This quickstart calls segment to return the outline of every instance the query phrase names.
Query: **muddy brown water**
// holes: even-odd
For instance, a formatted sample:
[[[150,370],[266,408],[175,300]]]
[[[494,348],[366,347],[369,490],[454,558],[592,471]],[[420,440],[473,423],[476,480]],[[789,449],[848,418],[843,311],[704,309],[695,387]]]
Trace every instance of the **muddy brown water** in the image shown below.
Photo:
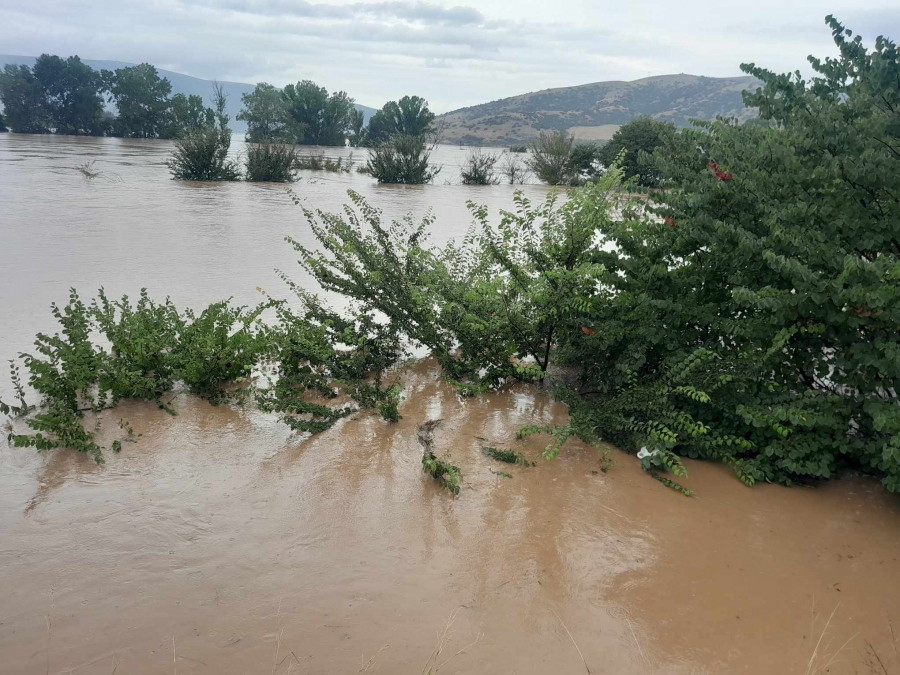
[[[101,437],[108,442],[120,433],[116,422],[127,419],[140,438],[101,466],[71,451],[0,450],[0,673],[237,673],[422,673],[437,645],[442,673],[900,673],[900,501],[871,480],[850,477],[818,488],[743,487],[721,466],[689,461],[693,499],[664,488],[642,473],[634,458],[612,450],[617,465],[602,473],[597,451],[571,440],[553,463],[539,459],[546,438],[514,439],[521,424],[566,422],[566,409],[532,388],[514,386],[476,399],[459,399],[428,360],[397,373],[405,388],[399,424],[363,413],[310,440],[249,407],[212,406],[182,394],[174,400],[176,418],[144,404],[127,404],[104,414]],[[0,358],[27,348],[35,331],[52,328],[41,305],[64,298],[69,285],[133,293],[142,285],[194,305],[231,295],[254,302],[256,286],[272,284],[271,267],[294,265],[280,238],[302,227],[280,189],[264,186],[185,186],[165,180],[165,144],[0,136],[0,310]],[[470,193],[458,186],[382,191],[355,174],[313,184],[307,197],[334,209],[347,186],[364,191],[394,216],[433,203],[438,217],[437,238],[457,235],[469,224],[463,203]],[[453,498],[422,473],[416,426],[427,419],[443,419],[435,435],[437,452],[460,466],[465,478],[460,496]],[[118,171],[122,182],[87,183],[70,169],[94,153]],[[512,467],[485,458],[483,444],[519,449],[538,466]],[[492,188],[480,194],[497,207],[509,205],[510,191]]]

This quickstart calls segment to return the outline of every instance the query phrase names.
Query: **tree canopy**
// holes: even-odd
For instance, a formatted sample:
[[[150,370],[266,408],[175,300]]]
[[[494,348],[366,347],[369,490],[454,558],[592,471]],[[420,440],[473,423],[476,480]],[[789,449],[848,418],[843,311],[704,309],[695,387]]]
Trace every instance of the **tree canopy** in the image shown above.
[[[426,135],[433,131],[434,114],[429,110],[427,101],[418,96],[404,96],[398,101],[390,101],[372,116],[369,122],[367,140],[370,145],[379,145],[389,140],[392,136],[399,135],[414,137]]]
[[[659,147],[674,133],[674,125],[658,122],[649,117],[640,117],[624,125],[615,132],[610,141],[599,150],[598,157],[603,164],[611,167],[617,160],[620,153],[624,153],[621,166],[627,179],[636,178],[639,185],[649,187],[657,185],[659,181],[659,173],[652,160],[645,155],[651,154]]]
[[[295,140],[291,138],[288,128],[287,110],[282,92],[270,84],[263,82],[256,85],[254,91],[242,95],[243,108],[236,118],[247,123],[247,129],[246,138],[248,142],[255,143]]]

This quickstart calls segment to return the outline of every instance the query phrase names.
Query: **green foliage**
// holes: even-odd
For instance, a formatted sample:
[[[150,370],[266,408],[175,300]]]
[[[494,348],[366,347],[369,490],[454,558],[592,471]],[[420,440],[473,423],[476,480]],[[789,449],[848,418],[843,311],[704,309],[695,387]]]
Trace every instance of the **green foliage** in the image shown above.
[[[423,184],[432,182],[435,176],[440,172],[440,168],[429,165],[431,151],[428,147],[424,136],[394,135],[389,142],[370,149],[370,155],[367,165],[368,173],[377,179],[379,183],[400,184]]]
[[[528,153],[528,147],[524,145],[514,145],[509,148],[509,152],[514,153]]]
[[[53,123],[46,104],[45,92],[40,82],[27,66],[15,66],[8,63],[0,74],[0,101],[3,105],[6,122],[15,132],[38,134],[49,133]]]
[[[495,166],[499,160],[499,156],[495,154],[483,154],[479,150],[470,152],[467,156],[461,172],[462,183],[465,185],[496,185],[500,183],[500,176],[496,175],[494,171]]]
[[[169,101],[169,109],[166,127],[160,133],[160,138],[175,139],[182,138],[214,126],[216,119],[216,112],[204,105],[202,97],[198,95],[185,96],[181,94],[175,94]]]
[[[191,132],[186,136],[176,141],[174,155],[166,162],[175,180],[222,181],[238,180],[240,174],[236,163],[228,158],[232,132],[228,126],[229,118],[225,112],[227,97],[220,85],[215,84],[213,97],[215,105],[214,119],[215,123]]]
[[[251,309],[232,306],[228,300],[210,305],[198,315],[188,308],[184,313],[185,325],[181,328],[179,340],[172,353],[172,358],[179,378],[194,393],[216,404],[227,398],[223,385],[243,380],[249,375],[267,348],[267,333],[258,326],[258,319],[269,303],[261,304]]]
[[[365,123],[365,117],[363,111],[355,108],[350,113],[348,138],[349,144],[353,147],[360,147],[366,145],[367,141],[367,129]]]
[[[298,156],[294,146],[275,143],[266,142],[257,144],[248,144],[245,161],[245,174],[246,180],[254,182],[293,182],[295,178],[293,171]]]
[[[650,155],[673,135],[675,130],[673,125],[656,121],[649,117],[640,117],[627,123],[617,130],[610,141],[598,150],[597,158],[608,167],[617,164],[622,168],[626,179],[636,178],[638,185],[645,187],[654,187],[659,184],[660,172]]]
[[[235,119],[247,122],[246,140],[249,144],[261,144],[289,142],[294,140],[288,130],[288,121],[286,104],[281,92],[272,85],[264,82],[256,85],[253,92],[243,94],[241,98],[243,107]]]
[[[91,307],[91,313],[96,329],[100,330],[109,343],[110,354],[103,361],[97,381],[100,391],[108,391],[113,403],[123,399],[142,399],[158,401],[164,393],[170,391],[176,378],[176,367],[173,357],[184,323],[177,310],[168,299],[160,305],[149,299],[146,289],[142,289],[137,303],[133,305],[127,296],[118,301],[110,301],[101,287]]]
[[[120,136],[142,138],[155,138],[164,133],[169,123],[169,97],[171,93],[171,84],[167,78],[160,78],[157,69],[148,63],[144,63],[137,66],[122,68],[114,72],[102,71],[110,93],[110,101],[115,103],[118,113],[114,126],[114,134]]]
[[[541,132],[538,141],[532,144],[531,153],[528,159],[528,166],[539,179],[551,185],[568,185],[574,182],[576,173],[571,160],[574,138],[564,131],[556,131],[554,132]]]
[[[417,438],[424,448],[422,461],[423,471],[428,474],[443,487],[453,494],[458,495],[461,489],[462,475],[459,467],[437,458],[433,450],[434,442],[433,436],[435,431],[439,426],[442,420],[430,420],[418,426],[417,433]]]
[[[328,157],[321,151],[309,154],[297,154],[294,163],[294,168],[301,170],[323,171],[335,173],[345,173],[351,171],[353,164],[353,157],[352,153],[348,158],[340,157],[334,158]]]
[[[490,457],[495,460],[510,464],[525,466],[532,466],[532,463],[521,453],[511,450],[506,450],[488,446],[482,446],[482,450]]]
[[[590,179],[595,179],[601,172],[598,166],[602,146],[595,143],[582,143],[573,144],[570,154],[570,160],[573,172],[582,181]]]
[[[36,61],[32,71],[44,94],[43,105],[54,129],[58,134],[81,135],[101,135],[105,129],[105,123],[103,115],[103,99],[101,95],[102,79],[99,73],[83,63],[76,55],[64,60],[59,57],[43,54]]]
[[[305,80],[294,85],[288,84],[282,92],[283,105],[287,116],[285,125],[287,136],[292,142],[309,145],[344,146],[354,110],[353,100],[344,92],[335,92],[330,95],[324,87],[320,87],[310,80]]]
[[[392,143],[396,136],[415,137],[426,137],[434,131],[434,123],[435,115],[429,110],[427,101],[418,96],[405,96],[398,101],[390,101],[374,114],[370,120],[365,138],[367,144],[374,147]]]
[[[371,315],[364,314],[348,319],[324,307],[315,296],[289,282],[305,309],[302,314],[294,314],[284,302],[277,305],[278,324],[270,336],[270,357],[278,364],[277,381],[270,379],[268,388],[258,390],[256,397],[262,411],[279,413],[281,420],[295,430],[315,433],[327,429],[340,419],[363,408],[377,408],[384,419],[393,422],[400,421],[398,406],[402,389],[398,384],[385,385],[384,379],[387,372],[397,364],[403,352],[397,336],[384,325],[376,323]],[[354,401],[357,405],[329,406],[323,403],[340,397]]]
[[[0,112],[0,133],[6,132],[10,131],[9,130],[5,123],[2,112],[1,114]],[[0,78],[2,78],[2,75],[0,75]]]
[[[723,120],[673,134],[656,153],[656,168],[668,188],[653,208],[657,219],[627,217],[604,228],[595,259],[607,269],[584,320],[591,333],[560,345],[560,356],[582,368],[582,394],[569,400],[578,436],[606,439],[632,450],[642,447],[657,453],[647,469],[680,471],[675,455],[726,461],[746,484],[761,480],[787,483],[828,478],[849,467],[879,475],[889,490],[900,490],[899,406],[900,372],[896,336],[900,313],[898,203],[892,187],[900,178],[896,141],[898,56],[894,44],[880,38],[871,53],[830,19],[841,57],[823,62],[810,59],[819,75],[810,82],[746,66],[765,85],[747,100],[776,125],[739,125]]]

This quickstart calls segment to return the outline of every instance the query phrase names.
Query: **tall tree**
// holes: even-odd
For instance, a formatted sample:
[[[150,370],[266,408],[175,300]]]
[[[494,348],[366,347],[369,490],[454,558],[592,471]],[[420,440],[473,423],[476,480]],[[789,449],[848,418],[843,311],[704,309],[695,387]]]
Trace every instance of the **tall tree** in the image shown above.
[[[243,94],[241,98],[244,107],[237,116],[238,120],[247,122],[246,140],[251,143],[257,143],[292,140],[288,130],[287,108],[282,93],[271,84],[263,82],[257,84],[253,92]]]
[[[675,132],[673,124],[659,122],[649,117],[640,117],[619,128],[608,143],[600,149],[599,156],[600,162],[610,167],[624,150],[622,165],[626,179],[636,177],[639,184],[646,187],[653,187],[659,183],[659,173],[652,160],[649,156]]]
[[[52,121],[49,114],[44,89],[28,66],[6,65],[0,75],[0,101],[3,105],[7,123],[15,132],[39,134],[50,132]]]
[[[77,55],[65,59],[43,53],[37,60],[32,70],[34,76],[43,89],[45,105],[53,126],[58,134],[79,135],[101,135],[104,131],[103,97],[101,93],[102,81],[100,73],[83,63]]]
[[[350,145],[354,147],[359,147],[366,144],[366,139],[365,116],[361,110],[354,108],[350,114],[350,120],[348,138]]]
[[[289,134],[295,143],[317,145],[320,128],[320,117],[327,103],[328,97],[327,89],[320,87],[310,80],[304,80],[296,85],[290,84],[285,87],[282,94],[287,113]]]
[[[180,93],[170,97],[167,125],[160,134],[160,138],[181,138],[193,132],[212,126],[215,122],[215,111],[204,105],[203,98],[198,95],[186,96]]]
[[[429,110],[427,101],[420,96],[405,96],[398,101],[389,101],[370,119],[368,127],[368,140],[371,145],[379,145],[385,143],[394,135],[415,136],[421,136],[432,132],[435,115]]]
[[[327,90],[308,80],[304,80],[296,85],[287,85],[282,93],[287,115],[288,136],[295,142],[310,145],[345,145],[353,109],[353,100],[344,92],[336,92],[329,96]]]
[[[111,74],[106,71],[105,75],[110,81],[109,90],[111,94],[111,101],[115,102],[118,112],[115,128],[117,134],[128,137],[147,138],[158,138],[164,131],[168,122],[171,89],[171,85],[168,79],[160,77],[156,68],[150,64],[144,63],[137,66],[120,69]]]

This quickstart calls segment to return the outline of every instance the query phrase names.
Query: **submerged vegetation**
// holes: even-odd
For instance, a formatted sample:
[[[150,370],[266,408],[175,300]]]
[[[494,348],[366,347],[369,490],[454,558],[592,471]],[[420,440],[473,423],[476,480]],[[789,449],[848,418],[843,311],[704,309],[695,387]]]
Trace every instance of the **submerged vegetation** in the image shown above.
[[[268,142],[255,144],[248,144],[246,154],[244,169],[246,181],[255,182],[293,182],[295,178],[293,172],[298,155],[294,146]]]
[[[723,461],[747,486],[762,481],[790,484],[824,479],[850,469],[879,477],[888,490],[900,493],[900,220],[898,123],[900,62],[895,44],[879,37],[872,52],[829,16],[840,59],[810,60],[818,75],[811,82],[744,65],[764,86],[745,96],[765,123],[744,126],[724,119],[680,131],[666,130],[653,154],[636,153],[643,168],[626,169],[630,155],[623,151],[604,173],[560,202],[555,193],[536,205],[520,194],[495,224],[484,207],[469,203],[475,224],[464,240],[439,248],[427,245],[433,216],[382,223],[381,213],[356,193],[341,214],[303,208],[318,247],[290,239],[304,268],[324,290],[342,296],[353,310],[335,311],[286,279],[303,307],[299,313],[277,300],[247,309],[219,302],[198,315],[147,299],[111,303],[102,295],[88,307],[73,293],[66,308],[53,308],[62,333],[37,336],[37,353],[22,357],[29,385],[42,396],[42,405],[32,411],[14,363],[16,405],[0,404],[3,413],[24,415],[34,434],[10,434],[15,445],[73,448],[101,456],[83,417],[127,397],[158,401],[179,382],[215,403],[232,395],[226,386],[259,371],[266,385],[252,388],[257,404],[300,432],[319,432],[359,409],[377,409],[387,421],[399,419],[400,388],[389,376],[409,345],[430,351],[463,395],[476,395],[512,380],[548,383],[569,407],[571,422],[563,427],[526,426],[519,435],[548,434],[544,458],[554,459],[573,435],[594,446],[606,441],[636,454],[647,472],[686,495],[684,457]],[[422,136],[403,135],[375,149],[367,167],[381,182],[426,182],[433,178]],[[572,182],[572,140],[563,133],[535,147],[529,161],[545,181]],[[419,427],[423,469],[454,494],[460,492],[460,470],[433,453],[434,420]],[[651,202],[633,200],[628,191],[647,179],[660,185]],[[494,459],[520,461],[517,452],[485,448]],[[553,379],[555,365],[575,373],[565,385]],[[270,326],[260,320],[266,310],[277,318]],[[91,339],[94,332],[104,336],[111,348]]]
[[[227,97],[222,87],[215,83],[213,96],[215,107],[213,119],[176,141],[174,155],[166,162],[174,179],[181,180],[214,181],[226,181],[237,180],[241,175],[235,163],[228,158],[232,132],[228,126],[229,118],[225,111]]]

